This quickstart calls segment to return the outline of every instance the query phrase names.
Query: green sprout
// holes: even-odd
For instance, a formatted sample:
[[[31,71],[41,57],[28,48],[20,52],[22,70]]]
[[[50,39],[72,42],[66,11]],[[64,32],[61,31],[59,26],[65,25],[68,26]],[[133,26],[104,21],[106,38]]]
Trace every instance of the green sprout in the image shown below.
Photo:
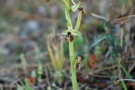
[[[43,71],[43,67],[40,63],[38,66],[38,72],[37,70],[38,77],[38,81],[41,82],[42,80]]]
[[[26,75],[27,71],[27,67],[26,69],[27,64],[26,59],[23,53],[22,55],[21,53],[20,57],[23,69]]]

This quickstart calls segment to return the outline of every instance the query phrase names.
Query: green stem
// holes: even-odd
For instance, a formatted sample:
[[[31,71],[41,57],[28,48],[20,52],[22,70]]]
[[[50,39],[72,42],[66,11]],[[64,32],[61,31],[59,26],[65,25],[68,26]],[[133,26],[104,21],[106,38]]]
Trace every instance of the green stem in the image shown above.
[[[70,24],[70,28],[69,26],[68,29],[73,29],[72,22],[70,16],[70,9],[67,7],[66,6],[65,13],[66,19],[68,24]]]
[[[70,58],[71,70],[71,75],[72,73],[71,77],[72,81],[73,90],[78,90],[78,86],[76,76],[76,69],[74,67],[75,61],[74,48],[74,41],[70,42],[69,43],[69,54]]]
[[[76,68],[74,67],[74,64],[75,64],[75,55],[74,55],[74,40],[70,42],[69,42],[69,57],[70,57],[70,64],[71,64],[71,80],[72,80],[72,86],[73,86],[73,90],[78,90],[78,84],[77,84],[77,79],[76,79]],[[72,25],[71,17],[70,17],[70,6],[69,6],[69,0],[62,0],[62,1],[65,5],[67,7],[65,8],[65,16],[66,16],[66,20],[67,20],[67,26],[68,26],[68,29],[73,30],[73,25]],[[78,27],[80,27],[78,26]],[[77,24],[78,25],[78,24]]]

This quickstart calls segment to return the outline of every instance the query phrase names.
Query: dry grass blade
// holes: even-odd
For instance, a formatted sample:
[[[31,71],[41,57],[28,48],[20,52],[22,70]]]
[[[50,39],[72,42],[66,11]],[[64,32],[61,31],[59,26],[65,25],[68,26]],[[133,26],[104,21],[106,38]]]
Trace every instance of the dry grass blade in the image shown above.
[[[131,15],[127,16],[116,19],[116,21],[120,21],[125,20],[130,18],[134,18],[135,16],[135,15]]]
[[[109,10],[110,10],[109,13],[109,19],[108,17],[109,21],[112,21],[113,17],[112,19],[112,10],[113,8],[111,4]]]
[[[92,16],[99,19],[106,21],[110,21],[105,17],[101,16],[93,13],[91,13]]]
[[[55,70],[59,70],[62,69],[64,60],[63,51],[63,41],[62,37],[58,35],[54,32],[52,32],[49,36],[48,34],[47,41],[47,47],[50,58],[51,61],[53,66],[55,69]]]

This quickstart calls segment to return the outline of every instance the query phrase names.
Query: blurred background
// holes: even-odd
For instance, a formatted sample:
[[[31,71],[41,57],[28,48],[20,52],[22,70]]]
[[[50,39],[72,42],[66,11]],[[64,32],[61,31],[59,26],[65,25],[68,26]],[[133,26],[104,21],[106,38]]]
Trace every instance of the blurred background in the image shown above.
[[[0,90],[23,90],[24,85],[23,87],[22,83],[32,86],[32,90],[71,90],[72,86],[70,80],[70,68],[68,50],[68,43],[64,40],[64,36],[60,35],[62,31],[67,29],[65,16],[64,13],[64,5],[58,0],[50,0],[49,2],[45,2],[45,0],[0,0]],[[133,76],[135,72],[134,68],[135,64],[133,64],[135,59],[134,57],[135,51],[134,43],[135,41],[135,29],[134,18],[127,18],[117,23],[113,24],[113,29],[111,26],[107,26],[113,30],[111,38],[114,38],[111,42],[116,43],[117,52],[109,52],[114,49],[110,49],[111,45],[107,43],[108,37],[106,40],[106,32],[105,27],[106,23],[103,19],[99,19],[99,16],[91,15],[93,13],[104,17],[110,20],[110,21],[114,21],[119,18],[129,16],[135,14],[135,0],[75,0],[75,2],[81,2],[81,6],[86,12],[83,16],[81,26],[79,30],[83,35],[79,37],[76,37],[75,46],[75,53],[76,57],[81,56],[82,58],[80,68],[81,66],[81,70],[77,70],[77,77],[79,84],[80,90],[102,90],[100,89],[108,90],[112,90],[120,88],[119,90],[122,90],[122,86],[112,83],[117,79],[115,76],[117,72],[116,67],[115,61],[111,53],[114,53],[122,56],[122,62],[127,71]],[[71,16],[74,26],[78,16],[78,12],[72,12]],[[126,82],[127,87],[130,87],[130,83]],[[126,77],[126,75],[122,73],[122,78]],[[28,82],[25,82],[27,78]],[[112,89],[106,89],[110,87]],[[133,84],[132,87],[135,87]]]

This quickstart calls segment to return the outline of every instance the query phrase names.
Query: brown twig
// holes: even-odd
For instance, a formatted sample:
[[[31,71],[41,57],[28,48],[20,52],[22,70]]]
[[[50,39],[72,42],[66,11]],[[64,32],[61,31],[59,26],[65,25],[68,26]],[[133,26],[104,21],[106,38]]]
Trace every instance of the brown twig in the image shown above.
[[[100,72],[103,71],[109,70],[114,68],[118,66],[116,65],[112,65],[114,66],[106,67],[105,67],[101,69],[96,70],[90,73],[91,74],[95,74]]]
[[[135,67],[135,60],[132,66],[128,71],[130,74],[131,72]]]
[[[126,19],[135,17],[135,15],[130,15],[128,16],[122,17],[115,20],[117,23],[117,21],[121,21]]]
[[[111,76],[99,75],[92,75],[90,74],[88,75],[94,77],[99,78],[103,78],[110,79],[111,77]]]

